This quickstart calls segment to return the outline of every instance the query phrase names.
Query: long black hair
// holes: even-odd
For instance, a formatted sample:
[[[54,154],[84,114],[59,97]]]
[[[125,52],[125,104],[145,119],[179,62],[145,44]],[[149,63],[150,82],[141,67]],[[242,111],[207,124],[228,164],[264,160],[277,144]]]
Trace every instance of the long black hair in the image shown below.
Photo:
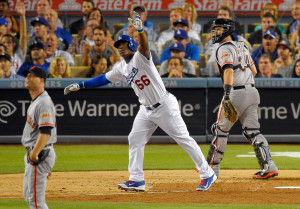
[[[292,78],[300,78],[300,76],[296,75],[296,65],[299,61],[300,63],[300,59],[296,60],[296,61],[294,65],[292,74]]]

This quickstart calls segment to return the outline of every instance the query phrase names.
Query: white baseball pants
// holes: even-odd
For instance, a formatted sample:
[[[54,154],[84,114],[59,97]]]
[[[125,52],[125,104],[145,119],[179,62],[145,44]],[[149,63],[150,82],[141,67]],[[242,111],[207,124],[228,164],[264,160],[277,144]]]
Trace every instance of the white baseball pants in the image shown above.
[[[141,105],[138,113],[134,121],[133,126],[128,138],[129,142],[129,165],[128,167],[130,174],[129,180],[134,181],[144,181],[143,163],[144,157],[144,149],[151,136],[158,126],[177,142],[190,156],[199,169],[200,178],[205,179],[213,175],[213,170],[209,166],[200,148],[194,139],[190,137],[186,125],[181,116],[177,99],[174,95],[168,94],[159,101],[160,106],[153,110],[149,110],[143,105]]]

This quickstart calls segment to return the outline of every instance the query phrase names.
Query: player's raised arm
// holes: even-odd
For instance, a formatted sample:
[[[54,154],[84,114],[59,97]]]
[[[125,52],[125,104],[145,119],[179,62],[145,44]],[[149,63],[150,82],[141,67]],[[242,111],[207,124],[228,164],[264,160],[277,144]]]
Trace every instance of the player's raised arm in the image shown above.
[[[112,83],[106,78],[106,74],[103,74],[87,81],[80,81],[82,82],[72,84],[67,86],[64,90],[64,96],[72,91],[77,91],[81,89],[82,88],[88,88],[99,87],[105,85],[109,83]]]
[[[134,10],[135,17],[134,19],[128,18],[129,22],[131,22],[133,25],[137,30],[139,34],[139,45],[138,49],[140,53],[144,55],[144,56],[148,58],[150,55],[150,51],[148,43],[148,39],[146,34],[144,32],[143,24],[141,20],[140,15],[136,12]]]

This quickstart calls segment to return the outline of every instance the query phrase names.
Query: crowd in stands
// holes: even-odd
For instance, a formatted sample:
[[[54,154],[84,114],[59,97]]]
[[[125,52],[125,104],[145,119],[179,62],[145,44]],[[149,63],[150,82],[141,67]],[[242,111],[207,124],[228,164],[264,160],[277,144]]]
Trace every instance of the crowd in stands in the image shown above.
[[[204,25],[197,23],[197,12],[194,4],[186,3],[180,8],[172,8],[169,12],[169,24],[163,27],[156,25],[149,21],[147,8],[143,5],[137,4],[131,7],[128,16],[134,17],[134,11],[140,15],[149,41],[149,45],[153,61],[162,77],[174,78],[189,77],[220,77],[215,61],[215,54],[219,43],[213,44],[210,35],[210,26],[215,18],[225,18],[235,21],[235,31],[232,35],[233,41],[242,41],[247,44],[254,62],[258,70],[257,77],[268,78],[300,78],[300,2],[296,1],[293,5],[291,11],[292,22],[282,24],[278,23],[278,13],[277,6],[272,3],[266,3],[263,7],[260,14],[261,22],[256,24],[246,35],[242,26],[234,14],[232,2],[225,0],[219,5],[218,14]],[[9,8],[9,0],[0,0],[0,78],[24,78],[23,71],[35,66],[42,67],[50,78],[64,78],[81,77],[92,78],[107,72],[122,59],[114,45],[120,35],[130,35],[137,43],[139,42],[137,32],[133,25],[129,23],[125,24],[117,31],[111,32],[101,10],[95,7],[93,0],[83,0],[81,10],[81,17],[69,25],[63,25],[56,10],[52,10],[52,0],[37,0],[36,7],[36,16],[26,17],[25,4],[18,0],[16,7],[17,17],[13,17]]]

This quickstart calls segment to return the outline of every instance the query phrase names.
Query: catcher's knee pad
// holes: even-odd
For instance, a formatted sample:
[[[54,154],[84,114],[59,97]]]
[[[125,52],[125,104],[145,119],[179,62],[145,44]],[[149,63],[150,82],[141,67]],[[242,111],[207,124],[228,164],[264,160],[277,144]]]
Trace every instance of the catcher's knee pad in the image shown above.
[[[208,153],[207,160],[207,161],[210,166],[218,168],[217,170],[219,170],[219,165],[222,159],[226,148],[227,143],[227,139],[229,134],[230,133],[222,131],[217,125],[216,122],[214,125],[213,123],[211,130],[213,135],[213,139]],[[218,171],[216,171],[214,170],[217,175],[218,177]]]
[[[267,171],[269,168],[269,162],[273,160],[272,159],[268,143],[264,136],[260,133],[258,129],[253,129],[245,128],[243,132],[243,136],[253,145],[256,156],[259,164],[262,170]]]

